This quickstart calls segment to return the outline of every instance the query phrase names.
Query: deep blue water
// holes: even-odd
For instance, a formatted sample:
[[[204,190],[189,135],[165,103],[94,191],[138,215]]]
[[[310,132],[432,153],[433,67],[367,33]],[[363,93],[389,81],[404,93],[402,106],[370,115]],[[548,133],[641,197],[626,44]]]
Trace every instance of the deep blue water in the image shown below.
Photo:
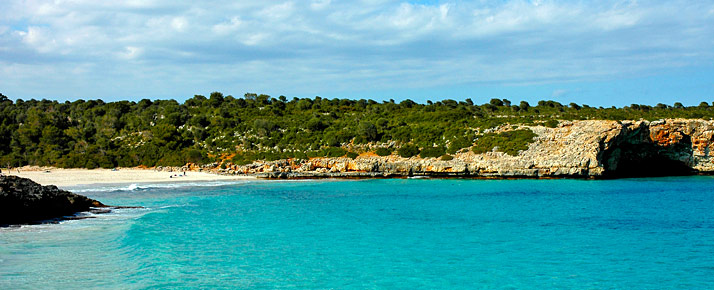
[[[56,224],[0,229],[0,289],[93,288],[139,289],[153,288],[331,289],[672,289],[714,289],[714,177],[678,177],[674,178],[608,180],[461,180],[457,179],[316,181],[260,181],[182,185],[144,185],[120,188],[81,188],[82,193],[108,204],[141,206],[145,209],[126,209],[110,214]]]

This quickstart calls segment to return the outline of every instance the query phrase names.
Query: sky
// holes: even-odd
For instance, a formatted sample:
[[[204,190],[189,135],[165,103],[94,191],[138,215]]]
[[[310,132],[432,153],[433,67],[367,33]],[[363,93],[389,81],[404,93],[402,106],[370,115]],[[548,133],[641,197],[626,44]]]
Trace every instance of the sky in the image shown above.
[[[494,98],[505,98],[515,102],[545,100],[601,106],[618,106],[681,102],[688,105],[714,101],[714,1],[509,1],[394,1],[390,0],[236,1],[131,0],[119,1],[73,0],[1,0],[0,5],[0,92],[12,99],[50,99],[54,100],[101,99],[107,101],[173,98],[182,101],[196,94],[208,95],[215,90],[238,97],[248,92],[274,96],[396,100],[410,99],[417,101],[470,98],[478,104]]]

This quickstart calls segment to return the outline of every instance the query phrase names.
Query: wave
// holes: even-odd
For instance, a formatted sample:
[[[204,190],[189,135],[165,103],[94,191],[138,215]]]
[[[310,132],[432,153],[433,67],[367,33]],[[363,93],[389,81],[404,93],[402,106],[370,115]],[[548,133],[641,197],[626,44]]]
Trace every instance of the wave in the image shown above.
[[[103,229],[110,227],[125,227],[130,225],[127,221],[139,219],[145,215],[154,212],[158,212],[166,209],[190,206],[190,204],[175,204],[151,207],[134,207],[118,208],[110,207],[108,212],[101,212],[101,213],[89,211],[81,212],[68,216],[72,218],[59,221],[8,227],[0,227],[0,234],[5,233],[53,233],[60,232],[90,230],[95,229],[99,226]]]
[[[124,184],[102,185],[91,185],[72,188],[66,188],[75,193],[100,192],[125,192],[142,191],[154,189],[170,189],[190,187],[212,187],[232,185],[243,184],[250,182],[243,180],[235,181],[209,181],[187,182],[181,182],[141,183]]]

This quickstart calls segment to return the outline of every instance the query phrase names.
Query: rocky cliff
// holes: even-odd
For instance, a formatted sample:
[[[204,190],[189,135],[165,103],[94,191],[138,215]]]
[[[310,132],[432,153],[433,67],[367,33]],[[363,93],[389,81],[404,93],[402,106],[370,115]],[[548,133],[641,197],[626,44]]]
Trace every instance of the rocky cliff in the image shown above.
[[[227,174],[248,174],[271,178],[348,177],[450,176],[489,177],[532,177],[536,178],[559,177],[597,178],[645,176],[681,175],[703,173],[714,173],[714,160],[710,154],[714,146],[714,121],[706,120],[670,119],[657,121],[607,121],[601,120],[563,121],[555,129],[539,126],[525,126],[538,135],[526,150],[522,151],[515,157],[497,151],[477,154],[468,150],[455,154],[453,160],[446,161],[435,158],[403,158],[396,155],[381,157],[370,154],[363,154],[356,158],[315,158],[304,161],[282,160],[270,162],[258,162],[242,166],[228,164],[226,168],[218,171]]]
[[[12,176],[0,176],[0,226],[20,224],[34,223],[52,219],[62,219],[63,217],[72,215],[78,212],[87,211],[92,208],[105,207],[102,203],[92,199],[66,191],[58,189],[56,186],[43,186],[34,182],[29,179]]]

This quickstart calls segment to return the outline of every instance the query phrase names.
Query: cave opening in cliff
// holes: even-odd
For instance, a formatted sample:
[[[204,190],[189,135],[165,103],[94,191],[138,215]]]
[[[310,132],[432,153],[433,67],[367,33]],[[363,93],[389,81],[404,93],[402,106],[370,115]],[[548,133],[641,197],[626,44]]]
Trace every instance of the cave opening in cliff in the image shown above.
[[[651,177],[691,175],[696,174],[695,170],[683,160],[691,160],[692,152],[691,141],[688,137],[676,144],[668,146],[662,146],[650,142],[632,143],[626,142],[608,150],[605,154],[605,162],[606,176],[614,178],[627,177]]]

